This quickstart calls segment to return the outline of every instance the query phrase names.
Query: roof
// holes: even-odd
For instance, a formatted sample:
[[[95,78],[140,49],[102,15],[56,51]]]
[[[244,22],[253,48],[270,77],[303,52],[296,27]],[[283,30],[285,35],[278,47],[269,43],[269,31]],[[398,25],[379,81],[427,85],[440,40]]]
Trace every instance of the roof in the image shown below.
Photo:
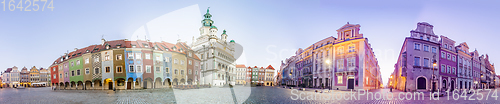
[[[245,65],[241,64],[240,65],[236,65],[236,68],[245,68]]]
[[[270,65],[265,69],[273,69],[274,71],[274,68]]]
[[[259,68],[256,66],[254,66],[254,68]]]
[[[6,68],[8,69],[3,72],[7,73],[10,73],[12,70],[12,68]]]
[[[230,42],[236,42],[234,40],[230,40]]]

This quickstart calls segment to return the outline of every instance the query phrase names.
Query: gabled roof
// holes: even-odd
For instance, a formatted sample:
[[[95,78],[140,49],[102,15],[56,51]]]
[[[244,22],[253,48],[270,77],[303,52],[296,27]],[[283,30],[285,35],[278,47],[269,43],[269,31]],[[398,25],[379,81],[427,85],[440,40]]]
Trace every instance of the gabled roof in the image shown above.
[[[256,66],[254,66],[254,68],[259,68]]]
[[[265,69],[273,69],[274,71],[274,68],[270,65]]]
[[[241,64],[240,65],[236,65],[236,68],[245,68],[245,65]]]

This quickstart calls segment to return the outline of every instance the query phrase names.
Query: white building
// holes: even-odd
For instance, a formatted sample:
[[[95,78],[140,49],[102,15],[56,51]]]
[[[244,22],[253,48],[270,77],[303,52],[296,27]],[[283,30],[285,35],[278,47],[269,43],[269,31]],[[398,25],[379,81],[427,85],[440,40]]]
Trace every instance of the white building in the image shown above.
[[[199,28],[200,36],[195,40],[193,36],[193,42],[191,46],[194,51],[195,51],[196,55],[200,56],[201,62],[201,74],[202,78],[201,83],[204,84],[210,84],[214,86],[221,86],[229,83],[233,85],[235,84],[235,64],[234,51],[235,53],[234,46],[234,40],[227,42],[227,35],[225,29],[220,36],[220,39],[217,35],[218,30],[216,26],[212,24],[215,22],[211,20],[212,16],[207,8],[207,12],[204,16],[205,18],[201,21],[203,26]]]

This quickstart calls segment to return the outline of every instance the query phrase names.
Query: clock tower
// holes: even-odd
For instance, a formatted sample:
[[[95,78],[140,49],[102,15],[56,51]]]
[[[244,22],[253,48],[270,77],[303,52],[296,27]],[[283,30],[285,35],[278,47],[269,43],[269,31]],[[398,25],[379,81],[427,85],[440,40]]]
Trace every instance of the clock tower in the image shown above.
[[[214,21],[212,20],[211,19],[212,15],[209,12],[209,10],[210,6],[207,10],[207,12],[204,16],[204,19],[200,22],[202,23],[202,27],[200,29],[200,35],[208,35],[213,32],[215,31],[210,31],[211,28],[216,26],[213,26]]]

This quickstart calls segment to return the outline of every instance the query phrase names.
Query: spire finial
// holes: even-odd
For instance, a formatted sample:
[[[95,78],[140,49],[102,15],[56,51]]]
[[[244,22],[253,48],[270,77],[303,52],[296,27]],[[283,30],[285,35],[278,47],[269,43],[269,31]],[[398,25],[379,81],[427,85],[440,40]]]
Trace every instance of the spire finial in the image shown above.
[[[210,7],[207,8],[207,12],[208,14],[209,10]]]
[[[224,34],[226,34],[226,30],[224,28],[223,33]]]
[[[346,23],[349,24],[349,22]]]

